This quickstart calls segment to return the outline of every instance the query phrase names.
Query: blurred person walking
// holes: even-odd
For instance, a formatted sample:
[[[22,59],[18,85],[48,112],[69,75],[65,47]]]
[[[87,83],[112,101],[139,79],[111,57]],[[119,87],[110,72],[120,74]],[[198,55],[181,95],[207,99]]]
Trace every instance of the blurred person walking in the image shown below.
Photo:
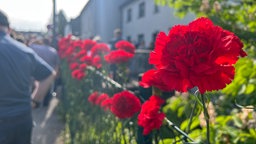
[[[5,13],[0,10],[0,73],[0,144],[31,144],[32,124],[32,113],[31,115],[32,108],[36,108],[40,102],[43,98],[50,86],[53,81],[56,74],[54,70],[32,50],[25,45],[17,41],[10,37],[10,30],[8,18]],[[31,77],[39,81],[40,81],[38,86],[32,93],[30,88],[31,84]]]
[[[113,37],[110,41],[109,43],[111,48],[111,50],[116,50],[115,45],[118,41],[122,40],[122,33],[120,29],[118,28],[116,29],[115,29],[113,33]]]
[[[38,40],[34,42],[30,45],[28,46],[31,48],[44,60],[57,72],[58,75],[59,73],[59,69],[60,59],[58,53],[56,49],[50,46],[50,42],[49,39],[45,38],[41,38],[43,39],[38,39]],[[52,97],[56,85],[58,84],[54,83],[53,84],[49,90],[44,98],[43,102],[43,106],[48,106]],[[57,78],[59,78],[58,76]],[[36,80],[35,82],[37,82]]]
[[[118,28],[114,30],[113,33],[113,37],[109,42],[109,43],[111,50],[116,50],[115,44],[119,41],[122,40],[122,33],[120,29]],[[117,68],[116,64],[111,64],[110,67],[110,72],[112,76],[113,79],[116,80],[117,80]]]

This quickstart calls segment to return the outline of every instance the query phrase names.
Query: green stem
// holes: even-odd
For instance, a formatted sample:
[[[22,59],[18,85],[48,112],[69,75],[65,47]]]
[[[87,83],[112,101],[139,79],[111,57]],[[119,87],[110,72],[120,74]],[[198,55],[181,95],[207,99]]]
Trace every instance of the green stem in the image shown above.
[[[197,101],[195,101],[194,104],[192,111],[191,111],[188,125],[187,129],[186,130],[188,134],[190,131],[190,127],[192,123],[193,115],[197,105]]]
[[[165,117],[165,121],[169,124],[167,125],[170,126],[173,128],[182,135],[186,138],[192,141],[193,142],[195,141],[191,138],[184,132],[175,125],[169,120]]]
[[[203,104],[200,100],[197,94],[195,94],[196,100],[200,105],[202,108],[203,106]]]
[[[202,93],[201,95],[203,107],[203,110],[206,123],[207,131],[207,144],[210,144],[210,133],[209,118],[210,118],[208,112],[208,111],[205,104],[205,97]]]
[[[104,74],[92,67],[88,67],[88,70],[90,70],[94,72],[96,73],[94,74],[96,74],[102,78],[109,83],[113,85],[117,88],[121,89],[122,90],[128,90],[126,88],[119,83],[109,77],[104,75]],[[137,95],[143,102],[146,101],[142,96],[138,95]],[[128,89],[129,92],[133,93],[135,92],[133,92],[129,90]]]

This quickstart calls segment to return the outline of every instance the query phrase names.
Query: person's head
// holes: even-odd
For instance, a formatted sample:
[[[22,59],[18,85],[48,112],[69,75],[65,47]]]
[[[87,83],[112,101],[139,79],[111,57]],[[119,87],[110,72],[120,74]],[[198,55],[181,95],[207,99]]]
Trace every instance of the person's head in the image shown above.
[[[43,44],[48,45],[52,44],[51,43],[49,39],[49,38],[44,37],[42,40],[43,42]]]
[[[121,30],[118,28],[114,30],[114,35],[116,38],[121,37]]]
[[[0,10],[0,31],[5,31],[3,32],[9,33],[10,31],[9,25],[9,21],[7,16],[4,12]]]
[[[95,36],[92,40],[96,42],[101,42],[101,37],[97,35],[98,36]]]

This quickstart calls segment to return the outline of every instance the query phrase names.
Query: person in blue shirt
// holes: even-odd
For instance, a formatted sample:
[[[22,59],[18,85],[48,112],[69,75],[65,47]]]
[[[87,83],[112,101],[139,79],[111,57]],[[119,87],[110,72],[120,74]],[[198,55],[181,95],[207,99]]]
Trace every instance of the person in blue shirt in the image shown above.
[[[0,144],[31,144],[32,126],[32,116],[31,112],[33,107],[37,107],[44,97],[55,77],[56,73],[52,67],[50,66],[43,60],[31,49],[19,42],[10,37],[10,30],[8,18],[5,13],[0,10]],[[39,85],[31,92],[31,79],[32,77],[38,81],[39,81]]]

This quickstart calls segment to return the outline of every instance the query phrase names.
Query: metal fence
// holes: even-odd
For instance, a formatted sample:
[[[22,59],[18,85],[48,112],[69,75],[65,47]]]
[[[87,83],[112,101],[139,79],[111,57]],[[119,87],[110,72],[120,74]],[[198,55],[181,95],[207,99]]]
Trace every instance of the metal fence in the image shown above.
[[[134,58],[130,61],[129,67],[130,71],[130,78],[135,79],[137,79],[140,74],[146,72],[148,70],[153,68],[153,66],[149,64],[148,59],[149,59],[149,55],[151,51],[149,50],[141,49],[137,49],[139,50],[136,50]]]

